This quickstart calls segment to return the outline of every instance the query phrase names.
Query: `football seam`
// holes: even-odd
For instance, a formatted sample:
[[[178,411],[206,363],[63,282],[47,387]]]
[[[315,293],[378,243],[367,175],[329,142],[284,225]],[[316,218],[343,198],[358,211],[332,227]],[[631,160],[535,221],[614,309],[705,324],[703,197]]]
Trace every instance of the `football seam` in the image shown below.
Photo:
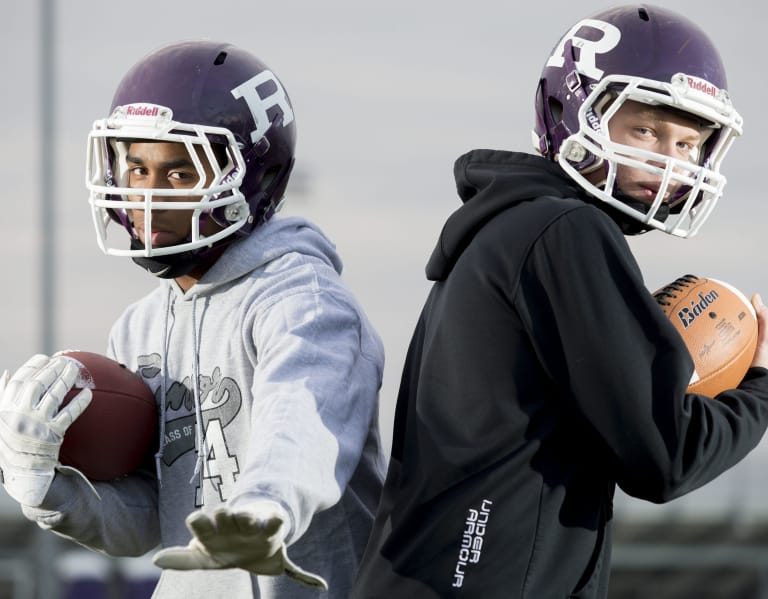
[[[153,395],[150,402],[149,396],[145,397],[123,392],[102,389],[97,387],[91,389],[92,393],[100,393],[118,397],[122,399],[134,400],[140,403],[144,403],[153,405],[157,408],[157,403]],[[80,387],[73,387],[73,389],[84,389]]]

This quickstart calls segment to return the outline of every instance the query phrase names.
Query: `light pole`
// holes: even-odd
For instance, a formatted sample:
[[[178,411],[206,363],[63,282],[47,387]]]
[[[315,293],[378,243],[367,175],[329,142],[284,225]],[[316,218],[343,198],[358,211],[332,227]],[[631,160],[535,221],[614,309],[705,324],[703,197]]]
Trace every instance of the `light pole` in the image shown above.
[[[39,67],[40,111],[39,127],[40,175],[39,184],[40,204],[40,310],[40,348],[47,356],[55,351],[55,337],[54,296],[56,285],[55,250],[56,165],[55,97],[56,87],[55,41],[55,0],[40,0],[40,63]],[[52,534],[35,527],[37,535],[34,544],[37,576],[36,595],[39,599],[57,599],[60,595],[56,569],[56,542]]]
[[[55,27],[54,0],[41,0],[40,11],[40,109],[39,146],[41,154],[40,193],[41,222],[40,287],[41,315],[40,314],[41,350],[49,355],[54,351],[55,345],[54,299],[56,271],[55,264],[55,184],[56,180],[55,133],[55,110],[56,74],[54,50],[55,44]]]

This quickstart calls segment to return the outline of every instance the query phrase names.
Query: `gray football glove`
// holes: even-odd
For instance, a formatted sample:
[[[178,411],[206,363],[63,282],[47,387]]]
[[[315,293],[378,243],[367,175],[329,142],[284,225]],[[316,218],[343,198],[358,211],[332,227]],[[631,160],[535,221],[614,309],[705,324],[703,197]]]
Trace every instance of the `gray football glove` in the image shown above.
[[[274,501],[263,500],[254,503],[246,509],[234,510],[223,505],[210,513],[199,511],[194,512],[187,517],[186,523],[193,536],[188,546],[168,547],[155,554],[153,561],[159,568],[180,570],[240,568],[258,575],[286,575],[306,585],[327,590],[327,584],[323,578],[299,568],[288,558],[284,542],[286,521],[288,517],[284,509]]]
[[[51,357],[39,354],[32,357],[9,379],[7,370],[0,378],[0,468],[3,486],[11,497],[24,506],[36,507],[41,504],[52,482],[58,462],[59,452],[65,431],[90,403],[92,396],[90,389],[83,389],[64,408],[60,409],[62,401],[77,379],[79,367],[73,360],[63,357]]]

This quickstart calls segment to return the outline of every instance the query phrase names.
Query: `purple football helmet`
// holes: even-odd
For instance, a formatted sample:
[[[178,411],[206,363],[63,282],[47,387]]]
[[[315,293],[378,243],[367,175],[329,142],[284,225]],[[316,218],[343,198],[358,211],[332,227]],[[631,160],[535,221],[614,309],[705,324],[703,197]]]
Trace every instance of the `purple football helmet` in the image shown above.
[[[536,121],[533,133],[533,143],[538,152],[561,165],[565,172],[592,196],[607,203],[642,224],[643,230],[655,228],[680,237],[694,236],[708,216],[721,196],[726,181],[720,170],[721,163],[733,141],[742,131],[742,119],[734,108],[728,95],[725,71],[717,50],[704,32],[688,19],[666,9],[642,4],[607,9],[577,23],[562,37],[544,66],[536,95]],[[712,129],[704,144],[693,153],[693,160],[685,161],[610,141],[610,119],[626,101],[669,107]],[[642,170],[661,178],[661,186],[650,206],[631,201],[617,186],[616,176],[619,165]]]
[[[113,98],[110,116],[96,121],[89,136],[86,170],[86,183],[99,245],[106,254],[132,257],[136,262],[160,277],[176,277],[187,273],[215,247],[232,239],[234,235],[244,236],[273,215],[281,203],[294,161],[296,130],[293,109],[285,89],[269,68],[252,54],[229,44],[206,41],[189,41],[170,45],[152,52],[135,64],[122,79]],[[184,143],[199,175],[199,182],[192,190],[128,188],[126,150],[131,141],[140,140]],[[151,210],[190,210],[191,232],[187,240],[172,246],[152,247],[151,230],[145,235],[146,245],[139,240],[130,218],[130,210],[146,210],[146,225],[151,228]],[[131,234],[130,249],[107,243],[107,226],[116,220]],[[218,225],[216,234],[205,237],[200,228],[210,218]],[[128,195],[143,197],[143,201],[128,201]],[[204,175],[206,170],[213,173],[212,181]],[[163,200],[173,195],[173,201]]]

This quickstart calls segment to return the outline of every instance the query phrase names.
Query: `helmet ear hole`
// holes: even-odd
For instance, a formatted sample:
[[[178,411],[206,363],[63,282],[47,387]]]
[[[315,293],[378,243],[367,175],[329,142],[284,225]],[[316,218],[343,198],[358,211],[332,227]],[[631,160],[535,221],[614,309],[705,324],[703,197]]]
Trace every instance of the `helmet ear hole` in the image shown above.
[[[251,201],[255,200],[256,208],[251,210],[254,216],[254,225],[258,225],[272,217],[279,209],[284,199],[284,194],[293,164],[293,160],[287,168],[283,165],[271,165],[264,170],[262,178],[258,182],[256,190]]]
[[[550,114],[555,125],[559,124],[562,120],[563,112],[563,106],[561,102],[555,98],[550,96],[548,99],[548,106]]]
[[[273,182],[278,175],[281,169],[280,165],[274,165],[266,170],[260,182],[259,187],[259,191],[267,191],[271,186]]]

